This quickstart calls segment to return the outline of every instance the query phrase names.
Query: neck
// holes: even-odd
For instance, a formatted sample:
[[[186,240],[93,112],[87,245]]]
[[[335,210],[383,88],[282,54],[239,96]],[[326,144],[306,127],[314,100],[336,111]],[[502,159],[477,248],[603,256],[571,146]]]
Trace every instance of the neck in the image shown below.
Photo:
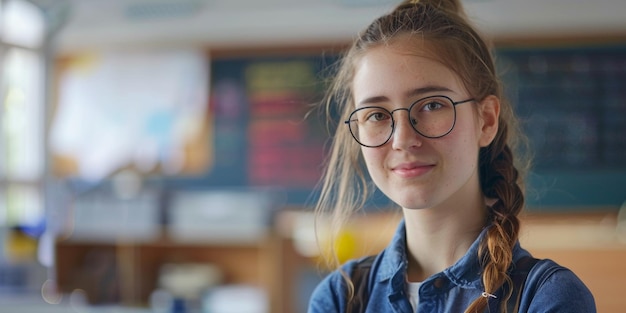
[[[413,210],[403,209],[406,226],[407,245],[409,265],[408,270],[408,281],[420,281],[453,265],[464,255],[478,236],[485,225],[486,205],[481,194],[466,202],[445,205],[435,208]]]

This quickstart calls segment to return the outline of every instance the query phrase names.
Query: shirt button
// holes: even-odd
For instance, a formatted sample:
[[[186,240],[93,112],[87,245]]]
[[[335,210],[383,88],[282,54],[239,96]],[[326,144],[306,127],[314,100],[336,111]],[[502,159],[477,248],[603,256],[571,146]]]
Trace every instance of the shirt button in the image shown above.
[[[433,283],[434,287],[439,289],[440,288],[444,287],[444,286],[446,283],[446,279],[442,277],[438,277],[440,278],[436,278]]]

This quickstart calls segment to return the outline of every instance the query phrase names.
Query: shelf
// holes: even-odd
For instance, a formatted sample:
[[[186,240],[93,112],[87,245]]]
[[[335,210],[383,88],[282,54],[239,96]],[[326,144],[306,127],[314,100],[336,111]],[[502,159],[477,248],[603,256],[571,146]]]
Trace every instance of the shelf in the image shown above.
[[[268,294],[271,312],[293,312],[292,300],[295,296],[292,286],[298,258],[289,240],[275,236],[267,236],[254,244],[236,245],[227,245],[219,243],[185,243],[181,244],[167,240],[139,243],[116,243],[60,241],[56,245],[56,274],[58,286],[61,292],[68,293],[80,288],[86,292],[89,302],[93,304],[112,303],[119,303],[130,306],[147,306],[151,292],[158,286],[158,275],[161,265],[168,264],[202,263],[216,265],[223,273],[223,285],[243,284],[261,288]]]

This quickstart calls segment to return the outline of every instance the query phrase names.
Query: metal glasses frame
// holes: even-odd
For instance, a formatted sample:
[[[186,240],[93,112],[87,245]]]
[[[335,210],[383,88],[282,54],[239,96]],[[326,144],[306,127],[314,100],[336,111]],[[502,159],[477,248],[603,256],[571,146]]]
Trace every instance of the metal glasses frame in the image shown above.
[[[446,96],[440,95],[434,95],[418,99],[411,104],[408,108],[398,108],[390,111],[383,107],[377,106],[372,106],[362,107],[355,110],[351,112],[348,119],[343,122],[348,126],[350,133],[357,143],[359,143],[361,146],[373,148],[379,147],[384,145],[390,140],[393,135],[395,128],[396,122],[393,113],[397,111],[405,110],[409,113],[408,115],[409,123],[414,130],[416,132],[422,136],[427,138],[434,139],[443,137],[449,134],[453,130],[456,123],[456,106],[459,104],[475,101],[474,97],[465,100],[459,101],[454,101],[450,98]],[[454,115],[453,122],[449,130],[441,135],[435,136],[429,136],[422,133],[416,128],[414,123],[410,119],[410,110],[418,103],[431,98],[444,98],[448,100],[453,106],[454,111]],[[366,145],[362,143],[358,140],[350,126],[350,122],[352,121],[352,116],[357,112],[364,109],[370,109],[375,108],[381,109],[389,113],[392,121],[391,125],[392,129],[388,137],[382,144],[378,145]]]

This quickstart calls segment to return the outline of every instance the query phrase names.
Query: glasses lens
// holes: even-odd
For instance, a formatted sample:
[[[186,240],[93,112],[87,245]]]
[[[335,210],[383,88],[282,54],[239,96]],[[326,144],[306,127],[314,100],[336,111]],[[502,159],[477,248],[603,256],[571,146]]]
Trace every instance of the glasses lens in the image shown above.
[[[354,138],[362,145],[370,147],[374,147],[382,145],[390,138],[393,128],[393,120],[390,112],[383,108],[379,107],[365,107],[356,110],[351,115],[349,121],[349,128]]]
[[[454,125],[455,119],[455,110],[454,105],[451,100],[445,97],[429,97],[424,99],[419,100],[412,105],[410,111],[410,120],[415,130],[424,136],[429,137],[440,137],[445,135],[451,130]]]

